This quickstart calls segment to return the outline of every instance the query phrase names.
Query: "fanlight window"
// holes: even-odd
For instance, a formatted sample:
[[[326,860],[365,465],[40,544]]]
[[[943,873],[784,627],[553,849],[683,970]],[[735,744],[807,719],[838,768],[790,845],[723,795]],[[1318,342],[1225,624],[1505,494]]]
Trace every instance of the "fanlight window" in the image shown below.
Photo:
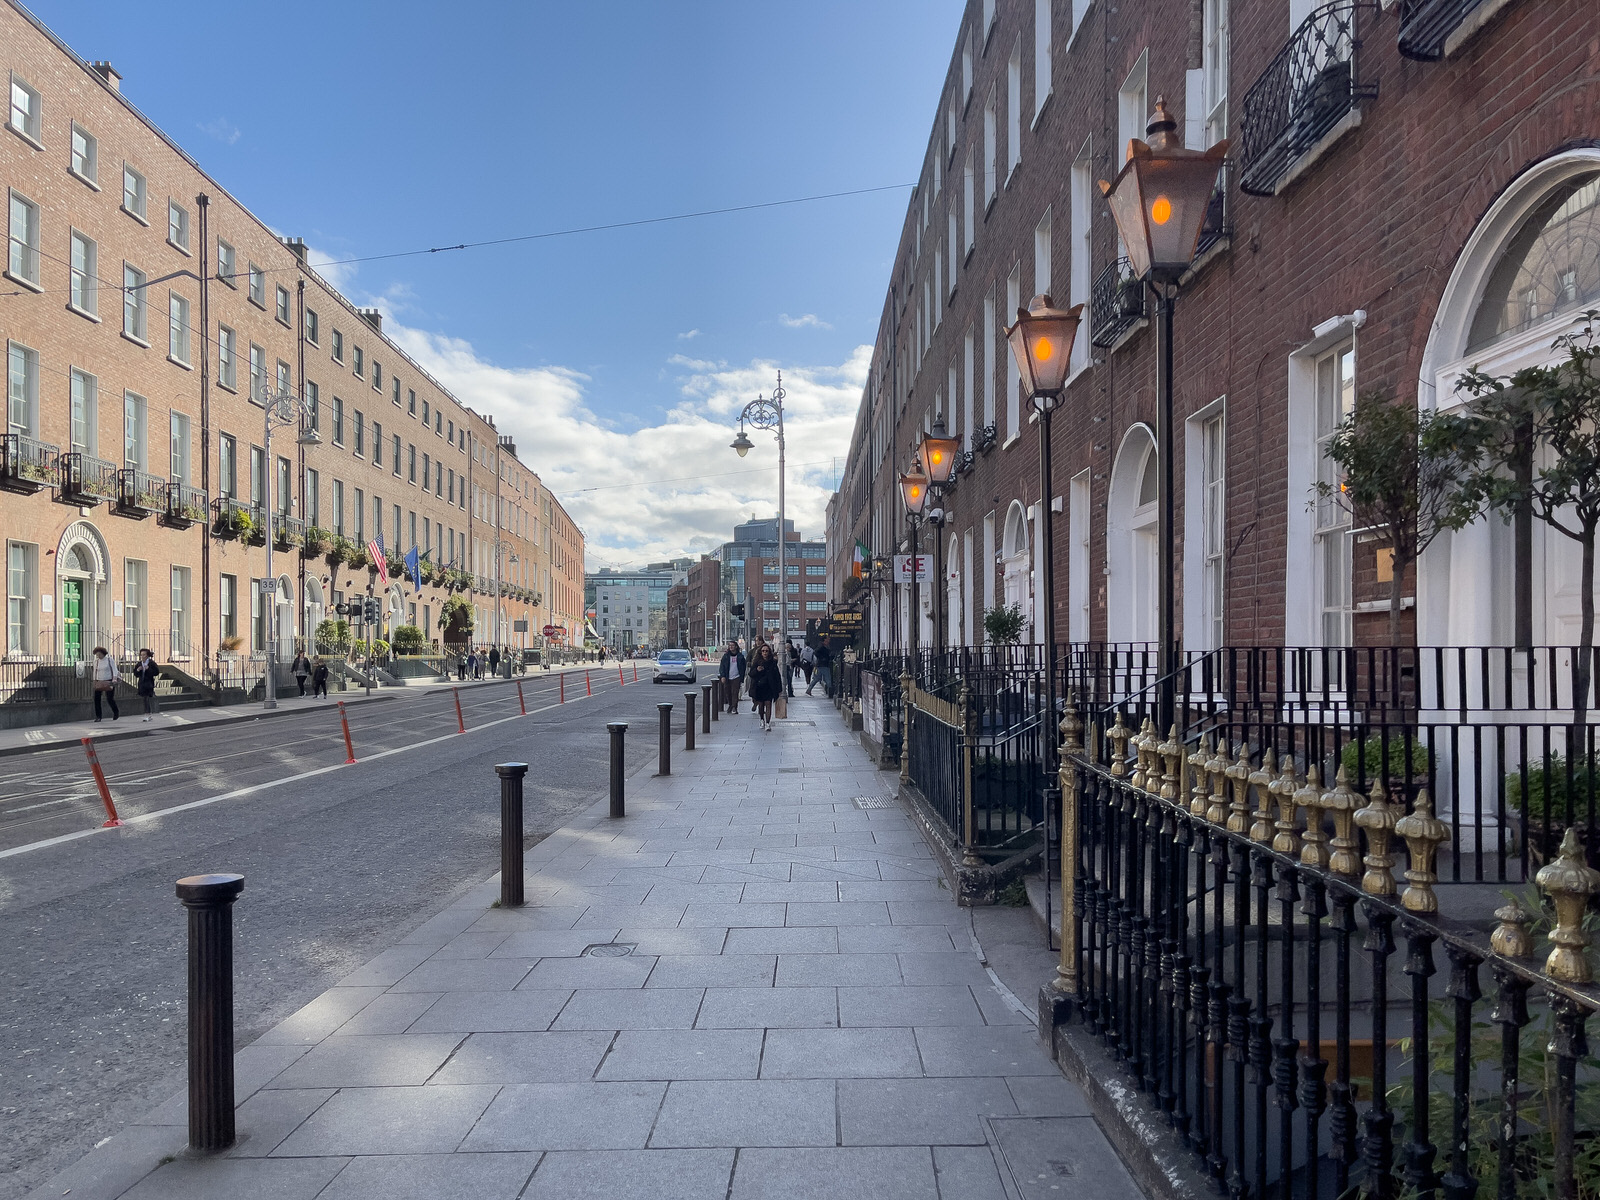
[[[1561,185],[1535,207],[1506,246],[1488,278],[1468,339],[1468,352],[1487,346],[1506,334],[1523,331],[1565,312],[1575,311],[1600,301],[1600,172],[1584,174]]]

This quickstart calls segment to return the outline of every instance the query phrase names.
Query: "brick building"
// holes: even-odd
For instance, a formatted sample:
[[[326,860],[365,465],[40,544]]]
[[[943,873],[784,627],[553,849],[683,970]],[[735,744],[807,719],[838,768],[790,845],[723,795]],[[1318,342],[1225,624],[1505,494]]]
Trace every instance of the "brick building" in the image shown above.
[[[1457,405],[1454,382],[1472,362],[1500,374],[1543,357],[1600,293],[1600,8],[1580,0],[1332,0],[1160,0],[1116,6],[1076,0],[971,0],[962,16],[918,185],[906,213],[842,487],[831,563],[841,580],[847,545],[858,539],[876,556],[903,548],[907,526],[895,481],[937,413],[967,452],[939,535],[946,579],[923,590],[922,644],[932,642],[936,590],[951,644],[981,642],[984,609],[1018,602],[1036,639],[1043,517],[1038,444],[1003,331],[1036,292],[1084,307],[1068,388],[1053,425],[1055,624],[1059,640],[1145,642],[1156,637],[1156,349],[1148,296],[1130,279],[1098,181],[1111,179],[1162,96],[1191,148],[1230,138],[1229,164],[1175,312],[1178,628],[1189,651],[1231,644],[1343,645],[1387,638],[1387,557],[1333,505],[1310,503],[1316,481],[1332,478],[1323,443],[1357,394],[1377,392],[1430,409]],[[1507,644],[1516,615],[1513,562],[1531,564],[1534,642],[1572,644],[1578,610],[1575,543],[1537,528],[1519,552],[1507,527],[1484,521],[1429,548],[1407,590],[1406,636],[1428,644]],[[907,644],[910,588],[876,587],[869,620],[874,645]]]
[[[7,370],[7,419],[0,482],[7,574],[6,658],[76,660],[98,643],[126,653],[144,644],[196,672],[219,652],[263,655],[274,604],[280,655],[305,641],[339,601],[375,589],[385,599],[385,634],[412,623],[438,641],[440,611],[451,590],[468,596],[475,611],[474,640],[514,643],[513,622],[526,620],[533,639],[547,622],[580,631],[582,535],[488,416],[469,409],[383,335],[379,313],[355,308],[308,265],[303,242],[277,237],[127,100],[109,63],[86,64],[20,7],[0,2],[0,68],[8,75],[9,111],[0,140],[0,170],[7,190],[8,254],[0,311]],[[395,558],[415,546],[426,563],[422,588],[394,580],[385,592],[356,552],[378,537]],[[285,392],[304,399],[317,440],[307,446],[292,426],[276,428],[268,454],[262,396]],[[269,529],[276,550],[270,579],[265,564]]]

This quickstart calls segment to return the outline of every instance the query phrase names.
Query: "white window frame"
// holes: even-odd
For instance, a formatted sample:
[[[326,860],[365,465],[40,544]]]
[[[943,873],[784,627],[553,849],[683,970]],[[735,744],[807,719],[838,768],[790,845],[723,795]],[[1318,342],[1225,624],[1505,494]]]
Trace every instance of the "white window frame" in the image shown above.
[[[42,99],[40,93],[13,71],[10,75],[8,126],[36,148],[42,149]]]
[[[997,335],[994,289],[990,288],[984,296],[982,333],[983,347],[983,426],[993,426],[996,421],[995,359]]]
[[[1230,0],[1203,0],[1203,42],[1204,146],[1208,148],[1227,137],[1229,114],[1230,20]]]
[[[1006,118],[1007,140],[1007,181],[1008,186],[1021,162],[1021,80],[1022,76],[1021,57],[1021,38],[1020,33],[1014,44],[1007,66],[1007,107]]]
[[[142,224],[148,225],[148,183],[144,174],[124,161],[123,168],[123,198],[121,210],[128,215]]]
[[[1315,595],[1320,615],[1320,645],[1349,646],[1352,642],[1352,558],[1353,540],[1351,515],[1345,506],[1332,499],[1318,498],[1315,502],[1314,540],[1318,543],[1315,558]],[[1337,429],[1338,420],[1355,402],[1355,350],[1353,338],[1315,357],[1312,364],[1315,383],[1317,473],[1319,481],[1338,483],[1338,469],[1326,451]],[[1349,362],[1348,384],[1340,382],[1341,361],[1347,354]]]
[[[983,192],[985,211],[992,205],[998,193],[997,166],[997,145],[998,135],[996,101],[996,89],[992,86],[984,110],[983,123],[984,151],[983,155],[984,169],[984,185]]]
[[[81,315],[98,321],[98,246],[96,241],[77,229],[72,229],[70,235],[69,262],[69,308]]]
[[[976,201],[975,160],[974,151],[970,148],[967,156],[962,189],[963,199],[964,235],[963,241],[964,257],[970,257],[975,247]]]
[[[237,253],[232,244],[219,237],[217,241],[217,267],[216,278],[231,288],[237,289],[236,275],[237,267]]]
[[[287,327],[291,326],[292,311],[290,290],[280,284],[275,286],[275,320]]]
[[[123,280],[123,316],[122,335],[148,349],[148,328],[147,277],[146,273],[124,261]]]
[[[191,253],[190,222],[189,214],[186,208],[169,197],[169,209],[167,243],[187,255]]]
[[[98,380],[95,375],[77,368],[72,368],[69,375],[69,449],[98,457]]]
[[[122,458],[125,466],[131,466],[143,471],[148,469],[148,400],[140,394],[124,390],[124,433]]]
[[[40,290],[41,231],[42,213],[40,206],[15,189],[8,189],[8,260],[6,276],[35,291]]]
[[[237,391],[237,332],[226,325],[218,325],[218,372],[217,379],[219,386],[231,391]]]
[[[251,303],[264,310],[265,306],[265,271],[252,262],[247,263],[248,297]]]
[[[1034,250],[1033,294],[1037,295],[1051,293],[1052,269],[1052,208],[1047,206],[1035,228],[1033,240]]]
[[[190,319],[191,305],[187,298],[176,292],[169,292],[169,359],[176,364],[186,367],[191,366],[191,337],[192,327]]]
[[[1095,201],[1094,170],[1091,136],[1086,138],[1070,169],[1069,256],[1069,305],[1078,304],[1089,306],[1093,275],[1092,242],[1092,223]],[[1088,368],[1092,361],[1092,347],[1088,337],[1076,337],[1073,344],[1071,369],[1074,374]]]
[[[170,477],[177,482],[186,484],[190,482],[191,452],[191,423],[188,415],[174,410],[169,413],[170,455]]]
[[[253,402],[264,403],[264,396],[269,383],[264,348],[252,342],[249,346],[249,396]]]
[[[1034,41],[1034,114],[1031,122],[1035,127],[1053,91],[1051,9],[1054,0],[1035,0]]]
[[[77,122],[73,121],[70,128],[69,172],[95,190],[99,191],[98,176],[98,139]]]
[[[320,346],[319,338],[320,334],[320,321],[317,311],[306,307],[305,312],[305,339],[311,346]]]
[[[5,656],[9,659],[35,654],[37,633],[36,598],[38,591],[38,548],[36,544],[17,541],[6,541],[6,563],[8,614]]]
[[[1182,577],[1195,583],[1183,589],[1182,600],[1185,650],[1212,651],[1225,645],[1227,509],[1227,428],[1226,397],[1218,397],[1187,418],[1184,426],[1181,486],[1183,490]]]
[[[1021,437],[1021,380],[1013,356],[1006,354],[1006,389],[1007,419],[1005,443],[1008,447]],[[1008,276],[1006,312],[1013,315],[1021,304],[1021,262],[1019,259]]]

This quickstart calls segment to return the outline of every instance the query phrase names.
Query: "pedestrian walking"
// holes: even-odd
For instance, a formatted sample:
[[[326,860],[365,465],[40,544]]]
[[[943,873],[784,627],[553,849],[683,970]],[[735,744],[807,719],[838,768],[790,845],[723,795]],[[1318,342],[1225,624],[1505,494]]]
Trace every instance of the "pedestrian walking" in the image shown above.
[[[800,667],[806,679],[806,694],[811,696],[814,683],[815,649],[808,643],[800,649]]]
[[[833,654],[825,640],[818,645],[815,655],[817,679],[823,684],[825,697],[833,698],[833,676],[832,672]]]
[[[490,647],[488,655],[489,672],[491,676],[498,676],[501,660],[501,656],[498,646]]]
[[[137,692],[143,704],[144,713],[143,722],[150,722],[160,710],[155,688],[155,682],[159,674],[159,669],[149,648],[140,648],[139,659],[134,668]]]
[[[799,653],[792,642],[785,638],[785,661],[782,663],[787,695],[791,699],[794,695],[794,679],[799,669]]]
[[[745,657],[739,648],[737,640],[730,640],[719,664],[718,674],[721,696],[727,712],[737,714],[739,692],[747,666]]]
[[[604,665],[606,658],[606,649],[604,645],[600,645],[598,653],[598,661],[600,665]]]
[[[326,698],[328,693],[328,686],[329,670],[327,664],[319,657],[316,661],[312,675],[313,689],[313,698],[319,697]]]
[[[781,669],[771,643],[762,643],[749,667],[750,695],[764,731],[771,732],[773,703],[784,693],[784,683]]]
[[[467,664],[467,658],[465,654],[461,654],[458,658],[457,664],[458,680],[463,682],[466,678]]]
[[[476,651],[469,651],[466,661],[468,677],[475,680],[479,677],[478,672],[478,661]]]
[[[106,648],[102,646],[93,649],[94,722],[102,721],[102,696],[109,704],[113,721],[119,720],[120,713],[115,695],[115,686],[119,673]]]
[[[307,684],[311,671],[311,663],[303,651],[297,651],[291,666],[291,670],[297,684],[299,697],[304,699]]]

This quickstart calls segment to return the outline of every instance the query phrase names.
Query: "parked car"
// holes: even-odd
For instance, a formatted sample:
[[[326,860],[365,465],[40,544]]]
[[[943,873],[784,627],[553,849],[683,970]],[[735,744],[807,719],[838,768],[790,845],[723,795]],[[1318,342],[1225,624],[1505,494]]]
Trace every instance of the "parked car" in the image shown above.
[[[681,649],[667,649],[660,651],[654,662],[653,669],[653,682],[658,684],[668,680],[674,680],[691,683],[696,682],[697,670],[689,651]]]

